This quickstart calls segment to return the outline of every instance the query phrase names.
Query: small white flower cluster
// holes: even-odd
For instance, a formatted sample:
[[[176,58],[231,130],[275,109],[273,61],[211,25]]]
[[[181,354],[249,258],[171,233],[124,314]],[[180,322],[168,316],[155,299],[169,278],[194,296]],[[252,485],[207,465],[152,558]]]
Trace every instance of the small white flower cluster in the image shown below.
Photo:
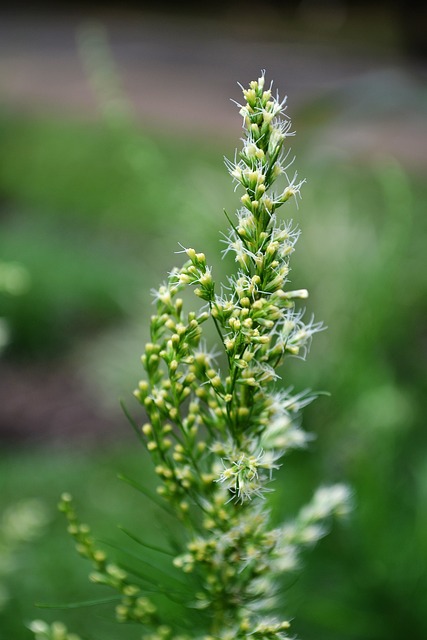
[[[343,517],[349,513],[351,502],[351,493],[348,487],[342,484],[336,484],[331,486],[321,487],[316,491],[310,503],[303,507],[295,520],[285,524],[276,531],[277,539],[277,544],[275,549],[273,567],[277,572],[292,571],[298,566],[300,552],[304,547],[313,545],[328,533],[328,521],[333,517]]]
[[[274,449],[284,453],[292,449],[303,448],[312,437],[301,428],[299,424],[299,417],[302,409],[314,400],[316,396],[308,391],[294,394],[291,389],[286,389],[271,393],[269,397],[269,403],[265,429],[262,434],[261,439],[261,444],[264,449]]]
[[[272,474],[274,469],[278,469],[280,465],[276,464],[276,459],[281,456],[269,451],[260,450],[257,455],[232,450],[226,457],[222,459],[224,467],[217,480],[217,482],[223,483],[231,495],[230,500],[234,498],[242,502],[255,497],[262,497],[267,490],[266,483],[272,479]]]
[[[303,509],[300,514],[299,519],[302,523],[307,523],[319,521],[328,518],[333,515],[338,516],[344,516],[348,514],[351,502],[351,493],[347,485],[341,484],[336,484],[331,486],[320,487],[315,493],[312,502]]]

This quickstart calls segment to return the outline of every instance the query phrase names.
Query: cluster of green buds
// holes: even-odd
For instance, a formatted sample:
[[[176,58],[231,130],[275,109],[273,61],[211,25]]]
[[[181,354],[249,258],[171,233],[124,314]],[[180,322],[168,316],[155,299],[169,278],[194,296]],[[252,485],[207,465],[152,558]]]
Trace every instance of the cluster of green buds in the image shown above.
[[[285,102],[274,97],[263,76],[242,91],[246,102],[240,107],[245,135],[242,148],[233,162],[225,160],[229,172],[243,192],[237,218],[226,235],[224,252],[235,256],[236,270],[218,290],[204,253],[184,248],[187,260],[180,269],[173,269],[167,281],[154,294],[157,311],[151,318],[151,338],[141,359],[147,375],[134,393],[145,409],[149,421],[141,428],[160,480],[159,493],[172,503],[189,528],[190,536],[186,551],[174,559],[174,565],[187,574],[194,574],[199,587],[191,606],[207,612],[207,635],[199,634],[200,638],[287,638],[288,621],[278,621],[269,614],[277,603],[277,584],[281,574],[295,569],[299,549],[324,535],[326,520],[332,515],[344,512],[349,493],[341,486],[322,489],[325,509],[308,506],[295,521],[272,531],[264,499],[280,459],[290,449],[305,446],[309,436],[300,428],[300,410],[315,397],[309,392],[298,393],[280,387],[278,370],[288,356],[305,357],[314,333],[323,327],[312,319],[306,322],[295,301],[307,299],[307,290],[287,290],[290,259],[300,232],[292,223],[279,220],[277,210],[292,197],[297,197],[302,183],[295,174],[289,179],[289,151],[285,151],[286,138],[291,135],[291,122],[284,112]],[[206,303],[198,312],[185,312],[181,291],[193,286],[195,295]],[[219,347],[208,348],[203,338],[203,325],[210,317],[219,336]],[[271,188],[280,177],[284,183],[276,192]],[[319,496],[312,503],[319,506]]]
[[[108,586],[120,594],[119,603],[116,607],[116,617],[119,622],[155,623],[157,621],[156,608],[152,602],[143,593],[140,586],[132,581],[127,571],[116,564],[109,561],[105,552],[97,548],[89,526],[79,522],[71,495],[65,492],[60,498],[59,509],[66,516],[68,523],[68,532],[75,540],[77,552],[92,563],[94,569],[89,576],[90,581],[96,584]]]
[[[288,289],[290,260],[300,233],[292,222],[279,220],[278,209],[292,198],[298,197],[302,181],[289,174],[291,164],[285,140],[292,135],[291,122],[285,112],[285,104],[266,87],[264,74],[243,91],[244,103],[240,106],[244,132],[243,146],[233,162],[225,160],[229,173],[243,192],[236,218],[225,237],[225,253],[235,257],[235,269],[224,284],[217,285],[204,253],[183,247],[186,260],[181,268],[173,268],[164,284],[153,293],[156,309],[151,318],[150,337],[141,360],[146,373],[134,393],[144,410],[144,423],[139,431],[159,479],[157,490],[167,511],[178,515],[185,533],[182,552],[172,556],[170,571],[183,582],[178,604],[185,609],[178,618],[156,607],[122,567],[108,562],[104,552],[97,549],[88,527],[79,524],[69,495],[63,495],[60,508],[66,515],[79,552],[93,563],[92,581],[114,588],[120,595],[117,619],[141,623],[144,628],[143,640],[286,640],[289,636],[290,621],[277,619],[273,613],[283,607],[281,584],[287,573],[296,569],[301,549],[325,535],[329,518],[345,514],[350,494],[345,486],[322,487],[294,520],[272,528],[267,497],[281,458],[291,450],[305,446],[310,436],[301,429],[300,411],[316,397],[308,391],[298,392],[280,382],[287,357],[306,355],[313,335],[322,329],[321,323],[304,320],[304,312],[295,305],[309,296],[305,289]],[[188,287],[199,298],[199,309],[187,311],[183,293]],[[208,320],[218,335],[216,346],[208,346],[205,329]]]

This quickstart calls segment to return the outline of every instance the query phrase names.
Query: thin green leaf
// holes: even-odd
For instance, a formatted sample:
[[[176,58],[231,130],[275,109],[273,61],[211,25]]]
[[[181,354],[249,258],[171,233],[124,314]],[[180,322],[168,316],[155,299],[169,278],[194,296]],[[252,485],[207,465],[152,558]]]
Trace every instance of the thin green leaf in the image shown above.
[[[237,229],[235,225],[229,216],[226,210],[224,208],[223,211],[227,219],[227,220],[232,227],[236,234],[240,237],[240,236]]]
[[[130,538],[140,545],[144,547],[172,557],[175,555],[171,550],[167,550],[152,544],[147,543],[142,540],[137,536],[128,530],[121,526],[117,527]]]
[[[176,519],[176,515],[171,508],[155,494],[136,481],[130,478],[124,474],[121,473],[117,475],[119,479],[125,482],[141,493],[153,502],[157,506]]]
[[[146,443],[144,438],[138,425],[127,409],[123,400],[120,400],[120,405],[126,417],[136,434],[139,440],[143,443],[144,447],[146,447]]]
[[[110,603],[121,599],[121,596],[109,596],[111,597],[101,599],[86,601],[71,603],[54,604],[44,603],[36,603],[35,606],[39,608],[48,609],[72,609],[84,607],[97,606],[97,605]]]
[[[171,581],[176,583],[181,588],[188,588],[188,583],[171,574],[157,566],[145,560],[141,559],[138,555],[127,550],[120,546],[115,543],[104,540],[98,539],[101,543],[119,551],[127,556],[133,560],[137,560],[141,565],[144,565],[150,569],[150,573],[154,570],[156,573],[161,574],[165,578]],[[145,574],[141,574],[141,577],[147,581],[151,581]],[[134,574],[137,570],[133,566],[131,570]]]

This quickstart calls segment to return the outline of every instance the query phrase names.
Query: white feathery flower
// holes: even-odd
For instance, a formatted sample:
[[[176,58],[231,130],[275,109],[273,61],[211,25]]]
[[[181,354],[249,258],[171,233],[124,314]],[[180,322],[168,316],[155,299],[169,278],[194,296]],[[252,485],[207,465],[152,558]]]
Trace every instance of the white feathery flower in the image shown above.
[[[349,487],[343,484],[334,484],[336,485],[320,487],[315,493],[311,503],[302,510],[300,516],[301,520],[309,521],[325,519],[333,515],[345,515],[349,512],[351,500],[351,493]]]
[[[278,456],[269,451],[267,453],[261,450],[257,456],[249,454],[245,452],[233,452],[222,461],[224,468],[216,481],[220,483],[224,483],[228,490],[237,501],[243,502],[251,499],[256,496],[263,497],[263,493],[270,490],[265,485],[271,478],[273,469],[278,469],[279,467],[276,462]]]

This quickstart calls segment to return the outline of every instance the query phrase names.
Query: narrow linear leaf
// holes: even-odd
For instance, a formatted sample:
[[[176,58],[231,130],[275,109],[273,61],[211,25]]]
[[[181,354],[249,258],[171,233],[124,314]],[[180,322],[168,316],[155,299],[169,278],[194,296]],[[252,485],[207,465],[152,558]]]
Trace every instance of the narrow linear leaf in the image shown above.
[[[120,405],[129,423],[133,429],[136,434],[138,438],[144,446],[145,449],[146,447],[146,443],[144,438],[138,425],[128,410],[123,400],[120,400]]]
[[[227,219],[227,220],[232,227],[238,237],[239,235],[239,234],[235,225],[233,222],[225,209],[223,209],[223,211]]]
[[[142,559],[136,554],[131,552],[116,544],[115,543],[100,539],[99,542],[119,551],[124,554],[130,558],[147,567],[151,570],[155,571],[157,575],[162,574],[166,578],[174,582],[180,587],[188,588],[188,583],[179,579],[178,577],[174,576],[163,569],[147,561]],[[135,570],[134,567],[131,569],[134,574]],[[148,581],[147,577],[143,575],[144,578]]]
[[[109,596],[111,597],[101,599],[86,601],[70,603],[50,604],[52,603],[35,603],[36,608],[51,609],[75,609],[84,607],[88,607],[111,603],[112,602],[120,600],[122,596]]]
[[[142,540],[137,536],[122,526],[118,526],[119,529],[130,538],[140,545],[144,547],[172,557],[175,555],[171,550],[167,550],[152,544],[147,543]]]
[[[119,479],[125,482],[141,493],[145,496],[157,506],[167,513],[169,515],[176,519],[176,516],[172,509],[165,503],[154,493],[136,481],[122,473],[119,473],[118,476]]]

